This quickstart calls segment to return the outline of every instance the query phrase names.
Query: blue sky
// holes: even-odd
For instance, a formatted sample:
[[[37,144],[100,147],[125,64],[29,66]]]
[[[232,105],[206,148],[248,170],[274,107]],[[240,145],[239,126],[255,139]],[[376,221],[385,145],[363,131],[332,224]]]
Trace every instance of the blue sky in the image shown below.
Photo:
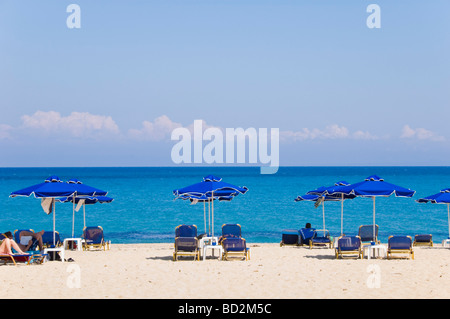
[[[0,1],[0,166],[147,166],[172,165],[170,131],[179,126],[189,127],[197,119],[204,120],[208,126],[224,128],[280,128],[280,165],[449,165],[450,151],[449,99],[450,95],[450,22],[448,18],[449,1],[306,1],[266,0],[76,1]],[[381,9],[381,29],[369,29],[366,24],[368,4],[377,3]],[[67,5],[77,3],[81,9],[81,29],[67,29]]]

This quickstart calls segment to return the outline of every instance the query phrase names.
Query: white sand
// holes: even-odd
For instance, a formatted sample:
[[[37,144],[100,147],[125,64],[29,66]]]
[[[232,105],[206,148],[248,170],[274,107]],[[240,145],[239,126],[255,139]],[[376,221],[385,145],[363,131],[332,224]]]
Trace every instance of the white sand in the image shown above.
[[[66,251],[66,258],[73,258],[76,262],[48,262],[42,265],[10,265],[0,266],[1,281],[0,298],[161,298],[168,299],[177,298],[186,299],[199,298],[255,298],[259,299],[298,298],[450,298],[450,249],[437,245],[433,247],[414,247],[415,259],[388,260],[384,259],[335,260],[334,249],[297,247],[289,246],[281,247],[277,244],[251,244],[251,259],[247,261],[219,261],[215,259],[200,261],[183,260],[176,262],[172,262],[173,244],[113,244],[110,251],[90,251],[86,252]]]

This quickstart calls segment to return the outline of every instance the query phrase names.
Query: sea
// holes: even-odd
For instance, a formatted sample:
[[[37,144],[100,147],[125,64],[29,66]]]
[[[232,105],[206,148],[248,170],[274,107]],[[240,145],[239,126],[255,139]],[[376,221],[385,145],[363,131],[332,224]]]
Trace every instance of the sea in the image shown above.
[[[53,230],[53,214],[47,215],[42,209],[40,200],[33,196],[9,198],[11,192],[42,182],[49,176],[55,175],[64,181],[75,178],[88,185],[108,191],[108,196],[114,198],[113,202],[85,206],[87,226],[103,226],[105,238],[113,243],[170,243],[174,241],[176,225],[185,224],[196,224],[200,235],[205,232],[204,208],[202,203],[192,204],[188,201],[176,200],[172,190],[203,181],[203,177],[212,174],[231,184],[248,187],[248,192],[237,196],[233,200],[214,203],[214,233],[220,236],[222,224],[237,223],[242,226],[242,236],[250,243],[280,243],[283,231],[290,229],[300,229],[307,223],[318,229],[323,227],[323,209],[307,201],[295,202],[296,197],[320,186],[330,186],[339,181],[344,180],[350,183],[356,183],[371,175],[378,175],[388,182],[417,191],[411,199],[393,196],[376,198],[376,223],[379,227],[379,239],[385,243],[390,235],[432,234],[434,242],[439,242],[449,237],[447,205],[415,202],[419,198],[434,194],[450,186],[450,167],[280,167],[276,174],[262,175],[259,167],[203,167],[76,167],[40,168],[0,168],[0,232],[13,231],[17,229]],[[356,235],[360,225],[373,224],[373,201],[369,198],[358,197],[344,202],[343,230],[346,235]],[[72,237],[73,207],[72,203],[56,203],[55,214],[56,229],[62,238]],[[341,231],[341,202],[325,202],[325,226],[333,236],[339,236]],[[81,208],[75,215],[75,237],[80,237],[83,229],[83,213]]]

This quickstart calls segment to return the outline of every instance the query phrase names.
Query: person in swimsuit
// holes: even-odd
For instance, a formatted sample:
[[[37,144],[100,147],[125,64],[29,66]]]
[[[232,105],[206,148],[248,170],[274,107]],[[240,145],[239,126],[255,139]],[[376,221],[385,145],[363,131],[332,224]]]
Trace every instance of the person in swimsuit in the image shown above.
[[[12,238],[13,238],[12,234],[9,231],[3,234],[4,239],[2,241],[0,245],[0,254],[5,255],[13,255],[12,248],[16,250],[18,254],[26,254]]]

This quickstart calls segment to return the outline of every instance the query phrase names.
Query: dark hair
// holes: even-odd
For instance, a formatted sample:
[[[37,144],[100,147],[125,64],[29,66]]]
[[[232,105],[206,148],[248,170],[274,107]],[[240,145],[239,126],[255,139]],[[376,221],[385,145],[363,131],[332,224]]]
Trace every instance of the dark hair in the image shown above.
[[[306,223],[305,229],[306,228],[311,228],[311,224],[310,223]]]
[[[11,232],[9,231],[7,232],[6,232],[3,234],[5,238],[9,238],[12,239],[13,237]]]

